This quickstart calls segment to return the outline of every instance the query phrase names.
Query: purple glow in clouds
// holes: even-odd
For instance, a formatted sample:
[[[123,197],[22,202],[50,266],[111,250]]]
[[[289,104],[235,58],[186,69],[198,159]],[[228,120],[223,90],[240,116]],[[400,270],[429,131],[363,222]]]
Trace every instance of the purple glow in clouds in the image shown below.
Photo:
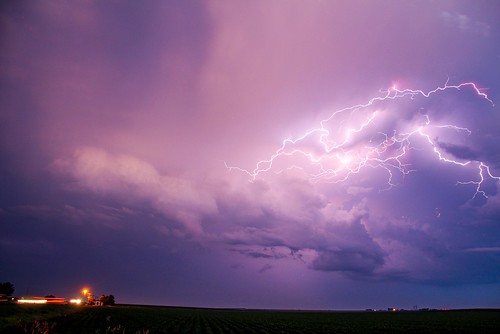
[[[192,306],[320,309],[412,308],[416,304],[422,307],[500,307],[500,109],[500,45],[500,9],[497,1],[306,1],[78,1],[57,0],[48,2],[5,1],[0,8],[0,282],[12,281],[18,295],[52,295],[71,297],[86,285],[115,296],[117,302]]]
[[[487,194],[481,187],[487,177],[498,181],[500,177],[491,174],[490,167],[481,161],[465,160],[460,156],[454,157],[452,152],[446,152],[446,147],[452,147],[452,143],[440,143],[432,139],[427,129],[443,129],[461,132],[472,135],[469,129],[455,125],[437,125],[431,124],[430,116],[420,109],[411,116],[408,123],[396,124],[397,128],[390,128],[395,126],[395,119],[401,118],[403,110],[383,106],[383,111],[377,109],[377,103],[405,98],[413,100],[419,97],[429,98],[433,94],[450,89],[470,88],[478,95],[494,105],[493,101],[473,83],[462,83],[458,85],[449,85],[447,81],[446,84],[426,93],[420,90],[405,89],[401,91],[395,86],[385,92],[385,96],[372,98],[369,102],[335,111],[327,118],[321,121],[319,126],[306,132],[298,138],[289,138],[284,140],[281,147],[267,160],[259,161],[253,171],[225,165],[230,170],[238,170],[248,174],[254,180],[262,173],[271,171],[277,159],[284,157],[292,161],[285,163],[285,167],[274,173],[283,173],[285,169],[299,169],[313,182],[322,181],[334,183],[347,181],[351,175],[360,173],[362,169],[379,168],[386,170],[388,187],[392,187],[393,171],[406,175],[413,171],[409,162],[405,163],[411,150],[417,149],[412,143],[412,137],[419,136],[427,142],[429,151],[433,152],[441,162],[464,166],[474,165],[478,170],[477,181],[456,181],[460,184],[476,184],[476,191],[473,197],[479,194],[487,198]],[[302,157],[311,168],[303,167],[294,163],[294,159],[301,160]],[[434,131],[433,135],[437,138],[441,134]],[[389,122],[389,128],[383,126],[385,122]],[[384,112],[394,114],[387,117]],[[448,159],[445,155],[452,155]],[[402,133],[399,128],[405,129]]]

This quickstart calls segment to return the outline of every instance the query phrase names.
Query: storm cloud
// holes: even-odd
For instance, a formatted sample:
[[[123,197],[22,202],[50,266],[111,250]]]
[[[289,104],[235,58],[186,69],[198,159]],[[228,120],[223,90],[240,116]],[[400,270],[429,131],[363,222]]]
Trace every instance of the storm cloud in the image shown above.
[[[221,307],[347,308],[410,307],[417,303],[431,307],[499,307],[500,183],[498,54],[500,12],[496,1],[482,1],[480,8],[466,1],[445,2],[355,1],[351,2],[183,1],[119,2],[65,0],[35,3],[7,1],[1,8],[0,115],[0,269],[0,281],[13,281],[17,294],[75,295],[83,284],[116,297],[118,302]],[[366,290],[387,292],[385,299],[360,292]]]

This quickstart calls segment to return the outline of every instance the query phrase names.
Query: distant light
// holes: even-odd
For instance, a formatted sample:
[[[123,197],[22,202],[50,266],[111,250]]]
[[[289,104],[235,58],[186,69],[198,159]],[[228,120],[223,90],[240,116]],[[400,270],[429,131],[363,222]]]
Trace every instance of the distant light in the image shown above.
[[[80,299],[70,299],[70,304],[77,304],[77,305],[81,304],[82,300]]]
[[[47,302],[47,300],[45,299],[20,299],[16,302],[23,304],[46,304]]]
[[[46,297],[47,303],[52,304],[61,304],[66,303],[66,300],[64,298],[56,297]]]

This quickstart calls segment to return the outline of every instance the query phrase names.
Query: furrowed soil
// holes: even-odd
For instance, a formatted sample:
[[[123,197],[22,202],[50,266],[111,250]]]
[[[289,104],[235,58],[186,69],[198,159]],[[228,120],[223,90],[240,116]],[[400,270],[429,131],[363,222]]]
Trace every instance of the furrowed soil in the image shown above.
[[[0,305],[0,333],[141,333],[200,333],[204,334],[219,333],[475,333],[486,334],[500,332],[500,310],[462,310],[415,312],[347,312],[325,311],[286,311],[264,310],[212,309],[122,305],[110,307],[77,307],[66,305],[29,305]]]

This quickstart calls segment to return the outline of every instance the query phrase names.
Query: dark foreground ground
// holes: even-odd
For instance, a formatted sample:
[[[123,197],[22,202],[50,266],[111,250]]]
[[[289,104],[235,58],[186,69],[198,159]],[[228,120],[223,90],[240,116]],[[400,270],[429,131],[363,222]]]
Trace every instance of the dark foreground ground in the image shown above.
[[[120,305],[111,307],[78,307],[67,305],[27,305],[5,304],[0,306],[0,333],[176,333],[391,333],[500,333],[500,310],[467,310],[412,312],[366,312],[278,311],[186,308]]]

